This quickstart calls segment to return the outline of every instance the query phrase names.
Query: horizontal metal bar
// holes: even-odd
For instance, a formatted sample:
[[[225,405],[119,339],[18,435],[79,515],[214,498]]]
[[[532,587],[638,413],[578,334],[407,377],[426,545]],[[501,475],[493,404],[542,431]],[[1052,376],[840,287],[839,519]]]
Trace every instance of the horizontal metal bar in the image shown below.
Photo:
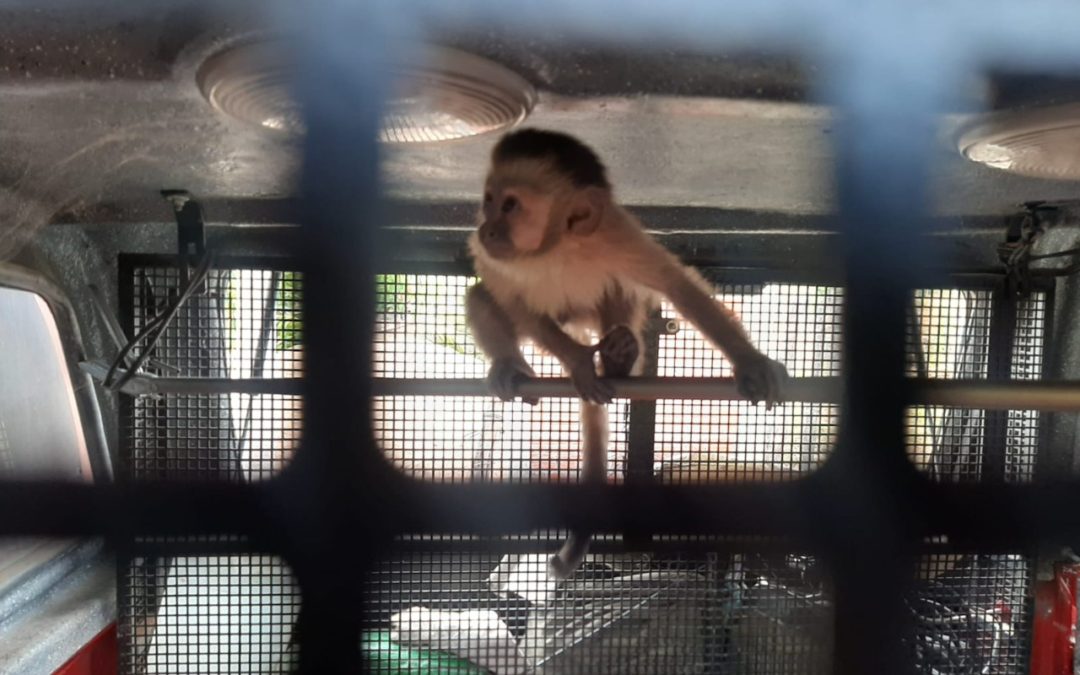
[[[910,379],[909,403],[914,404],[950,406],[992,410],[1080,411],[1080,381],[1032,381],[934,380]],[[132,378],[121,390],[130,395],[182,395],[240,393],[254,395],[301,395],[303,381],[299,378],[169,378],[141,375]],[[744,400],[732,378],[694,378],[639,377],[610,380],[618,398],[637,400]],[[376,378],[372,381],[374,396],[491,396],[484,379],[404,379]],[[842,395],[840,378],[794,378],[785,387],[786,401],[793,402],[839,403]],[[575,398],[577,394],[570,380],[565,378],[538,378],[522,381],[518,388],[519,395],[541,398]],[[95,378],[101,379],[107,370],[102,364],[85,362],[80,365]]]
[[[238,393],[253,395],[301,395],[303,391],[303,380],[299,378],[215,378],[161,377],[144,374],[134,375],[118,389],[123,393],[133,396],[162,395],[194,395]],[[104,380],[109,367],[99,362],[80,362],[81,369],[99,382]],[[117,369],[117,380],[122,380],[127,371],[123,369]]]
[[[732,378],[692,378],[636,377],[608,379],[616,393],[616,397],[634,400],[690,399],[699,400],[744,400]],[[373,393],[378,396],[492,396],[484,379],[399,379],[377,378],[373,380]],[[840,394],[840,378],[800,378],[789,381],[785,389],[787,400],[807,402],[838,402]],[[541,398],[575,398],[579,395],[568,378],[536,378],[521,381],[517,388],[518,395]]]
[[[832,529],[848,527],[846,522],[832,522],[825,515],[843,512],[835,481],[823,470],[802,480],[776,484],[650,485],[522,484],[433,484],[394,479],[382,489],[381,527],[393,532],[470,533],[486,536],[525,534],[546,528],[579,528],[596,532],[646,533],[660,531],[673,536],[695,534],[792,537],[792,549],[824,540]],[[100,534],[129,541],[137,535],[174,536],[188,534],[246,533],[252,536],[252,545],[259,550],[284,552],[301,545],[268,514],[287,508],[295,499],[294,487],[276,479],[257,486],[167,483],[93,486],[60,482],[0,482],[0,536],[87,536]],[[1071,480],[1049,485],[934,484],[922,479],[911,503],[911,516],[925,535],[948,536],[950,545],[973,550],[1012,550],[1042,542],[1073,544],[1080,538],[1080,483]],[[336,505],[360,533],[371,525],[372,505],[359,490],[356,499]],[[359,551],[370,544],[361,536],[340,545]],[[215,541],[192,542],[194,550],[215,550]],[[236,544],[222,539],[221,549],[228,552]]]
[[[909,388],[907,399],[910,404],[933,405],[996,410],[1021,410],[1080,411],[1080,381],[1007,381],[919,379],[906,379]],[[732,378],[682,378],[639,377],[611,380],[618,398],[637,400],[683,399],[692,400],[745,400]],[[375,379],[375,395],[490,396],[484,380],[439,380]],[[785,385],[785,400],[791,402],[839,403],[843,395],[841,378],[794,378]],[[569,379],[540,378],[521,382],[518,388],[518,394],[533,397],[576,397],[576,391]]]

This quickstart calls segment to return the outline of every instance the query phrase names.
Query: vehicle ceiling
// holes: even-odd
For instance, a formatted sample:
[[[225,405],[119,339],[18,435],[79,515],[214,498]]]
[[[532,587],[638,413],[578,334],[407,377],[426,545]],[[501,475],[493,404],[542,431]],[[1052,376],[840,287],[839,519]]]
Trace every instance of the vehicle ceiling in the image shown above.
[[[291,195],[298,164],[296,145],[221,116],[207,105],[195,85],[194,70],[205,57],[260,28],[257,21],[238,14],[218,15],[187,3],[159,2],[103,3],[90,9],[46,8],[37,3],[19,2],[0,11],[0,202],[5,220],[29,220],[66,212],[65,220],[131,220],[161,213],[156,196],[161,188],[185,188],[205,198],[247,201]],[[596,147],[608,163],[623,201],[639,206],[683,206],[802,215],[828,213],[831,207],[831,147],[833,123],[827,110],[813,103],[812,84],[829,73],[792,60],[742,54],[708,56],[661,50],[643,54],[548,44],[486,33],[440,37],[440,41],[489,57],[517,71],[540,89],[540,101],[528,124],[572,131]],[[392,148],[387,154],[384,171],[394,195],[410,200],[460,203],[475,200],[491,136],[441,144]],[[1024,200],[1075,198],[1080,191],[1076,184],[1019,178],[970,163],[957,155],[944,126],[934,181],[941,213],[979,215],[1005,213]]]

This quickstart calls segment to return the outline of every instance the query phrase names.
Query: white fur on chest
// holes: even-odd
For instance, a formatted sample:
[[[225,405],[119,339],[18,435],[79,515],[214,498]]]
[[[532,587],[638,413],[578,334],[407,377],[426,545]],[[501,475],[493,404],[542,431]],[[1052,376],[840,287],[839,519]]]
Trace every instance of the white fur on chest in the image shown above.
[[[560,255],[548,255],[509,262],[477,258],[477,271],[483,277],[493,277],[490,286],[503,302],[522,302],[531,311],[557,320],[566,319],[595,323],[598,309],[605,296],[619,286],[627,293],[633,292],[626,282],[613,272],[604,260],[599,260],[564,250]]]
[[[531,310],[551,317],[589,315],[595,314],[603,299],[616,285],[617,281],[603,265],[567,264],[549,265],[538,264],[526,265],[516,273],[518,284],[517,292]]]

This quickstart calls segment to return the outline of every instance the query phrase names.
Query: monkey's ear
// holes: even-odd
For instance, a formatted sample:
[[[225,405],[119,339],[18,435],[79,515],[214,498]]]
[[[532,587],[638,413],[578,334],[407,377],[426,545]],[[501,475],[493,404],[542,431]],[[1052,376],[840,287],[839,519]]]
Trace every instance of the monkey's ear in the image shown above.
[[[577,192],[573,199],[569,214],[567,218],[567,229],[571,234],[583,236],[591,234],[597,229],[602,219],[605,204],[604,191],[596,187],[587,187]]]

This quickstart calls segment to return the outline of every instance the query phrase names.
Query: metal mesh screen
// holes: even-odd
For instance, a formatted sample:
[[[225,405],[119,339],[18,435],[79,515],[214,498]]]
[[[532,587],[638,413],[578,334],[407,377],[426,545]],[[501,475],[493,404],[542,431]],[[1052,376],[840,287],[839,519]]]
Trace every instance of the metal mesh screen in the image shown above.
[[[119,560],[121,673],[289,673],[298,657],[289,645],[299,603],[299,593],[288,567],[277,557],[246,553],[242,541],[234,541],[238,554],[209,556],[175,555],[198,547],[199,539],[165,539],[129,542]],[[278,395],[204,394],[126,397],[123,404],[125,434],[118,471],[120,480],[255,481],[274,476],[287,464],[299,440],[302,421],[301,397]],[[302,375],[302,331],[299,312],[303,292],[302,279],[294,272],[271,269],[213,269],[203,288],[184,305],[150,356],[147,369],[155,374],[188,377],[269,378],[296,377]],[[128,300],[128,333],[132,336],[174,299],[180,285],[179,271],[164,261],[125,258],[121,273]]]
[[[810,473],[825,460],[834,443],[837,426],[837,407],[829,404],[789,403],[771,412],[747,402],[662,400],[657,402],[655,452],[659,479],[670,482],[749,480],[780,480]],[[724,284],[719,286],[717,297],[739,315],[752,339],[764,352],[785,364],[792,377],[836,376],[840,370],[840,314],[844,294],[839,288],[786,284],[750,285]],[[670,377],[731,377],[732,371],[727,360],[665,302],[662,314],[678,331],[661,336],[657,360],[658,375]]]
[[[988,375],[991,304],[991,291],[958,289],[928,289],[915,292],[908,327],[908,373],[915,376],[942,379],[985,379]],[[983,476],[983,450],[985,446],[986,416],[984,411],[940,406],[914,406],[907,411],[906,430],[909,455],[917,466],[935,479],[953,481],[977,481]]]
[[[1036,293],[1019,301],[1017,309],[1017,320],[1014,335],[1014,347],[1009,375],[1013,378],[1028,380],[1041,379],[1043,372],[1044,345],[1046,329],[1046,310],[1047,298],[1045,293]],[[1010,481],[1028,481],[1032,480],[1039,438],[1040,411],[1008,411],[1007,426],[1005,478]]]
[[[831,602],[816,561],[808,556],[716,553],[626,554],[617,538],[596,545],[583,570],[564,586],[553,586],[544,573],[544,562],[561,540],[549,531],[502,553],[462,548],[462,541],[451,536],[418,551],[405,545],[378,568],[369,582],[364,644],[378,672],[394,672],[404,658],[438,664],[440,671],[475,667],[522,668],[545,672],[710,672],[759,673],[827,672],[831,666]],[[437,400],[400,397],[375,402],[375,420],[386,455],[411,474],[429,480],[553,480],[572,474],[577,462],[575,402],[554,400],[555,410],[462,397]],[[780,480],[804,475],[821,465],[833,446],[838,420],[835,405],[790,403],[769,414],[742,402],[657,401],[652,448],[655,475],[665,481]],[[1028,626],[1028,561],[1023,557],[927,556],[911,604],[920,630],[915,656],[921,672],[1023,672]],[[482,377],[487,369],[465,326],[461,299],[472,278],[408,275],[381,278],[375,356],[377,377]],[[761,349],[785,363],[794,377],[838,375],[843,291],[835,287],[791,284],[720,284],[717,296],[734,308]],[[916,292],[908,325],[909,369],[913,376],[948,378],[987,378],[992,295],[988,290],[934,289]],[[945,480],[979,480],[987,425],[984,411],[921,407],[909,411],[908,446],[914,463],[933,477]],[[659,376],[730,376],[730,364],[666,304],[656,363]],[[612,480],[621,478],[620,461],[634,441],[623,434],[629,407],[615,404]],[[561,374],[553,359],[527,351],[527,356],[543,376]],[[565,468],[553,475],[546,464],[557,452]],[[1015,451],[1034,457],[1034,444]],[[1041,320],[1024,314],[1020,322]]]
[[[441,663],[438,672],[486,672],[601,673],[699,673],[704,672],[825,673],[830,665],[829,631],[831,612],[828,593],[812,571],[813,561],[801,556],[766,556],[716,553],[596,553],[570,581],[557,586],[546,579],[544,555],[516,552],[461,552],[405,551],[378,567],[369,580],[364,645],[378,673],[398,673],[404,660]]]
[[[296,377],[302,375],[302,329],[299,312],[303,294],[303,281],[299,272],[267,269],[216,269],[211,271],[203,290],[181,308],[160,341],[154,356],[155,366],[150,372],[197,377]],[[148,319],[161,312],[176,295],[180,284],[180,271],[164,260],[155,264],[133,264],[123,271],[125,289],[130,295],[131,328],[138,332]]]
[[[166,558],[135,558],[127,559],[119,635],[122,645],[120,671],[126,673],[196,674],[215,673],[290,673],[297,657],[290,645],[293,627],[299,608],[299,593],[286,566],[277,557],[244,554],[227,556],[174,556]]]
[[[544,566],[565,533],[548,531],[494,542],[450,535],[402,538],[367,580],[362,647],[378,672],[484,672],[484,668],[560,673],[827,672],[831,666],[832,603],[819,563],[810,556],[708,549],[708,540],[658,537],[651,552],[628,552],[619,537],[598,536],[582,569],[562,585],[549,582]],[[296,657],[286,643],[298,600],[289,572],[277,559],[242,554],[212,557],[129,557],[121,563],[124,672],[284,672]],[[410,476],[439,482],[576,480],[579,472],[577,402],[547,398],[537,407],[480,397],[387,396],[372,400],[374,429],[388,459]],[[609,480],[624,480],[629,455],[647,445],[656,478],[672,482],[791,479],[809,473],[825,462],[835,440],[838,410],[826,404],[787,404],[771,414],[739,402],[661,401],[646,410],[653,418],[650,437],[630,436],[631,403],[618,400],[610,406],[612,425]],[[126,477],[255,480],[276,474],[292,456],[303,419],[298,398],[285,396],[145,396],[129,402]],[[919,627],[915,656],[921,672],[1022,672],[1030,621],[1027,557],[958,555],[927,556],[909,604]],[[245,269],[214,272],[205,297],[190,304],[153,356],[152,368],[187,376],[288,377],[302,374],[301,279],[284,272]],[[469,336],[461,300],[473,277],[448,274],[379,275],[373,361],[376,378],[480,378],[488,367]],[[786,364],[793,377],[838,375],[843,290],[815,284],[719,284],[717,296],[738,312],[757,345]],[[987,378],[992,297],[987,290],[936,289],[917,292],[908,326],[909,372],[924,377]],[[988,430],[984,411],[921,407],[908,412],[908,447],[915,464],[942,480],[979,480]],[[669,329],[659,336],[656,369],[660,376],[730,376],[728,363],[667,305],[661,310]],[[1045,300],[1038,295],[1020,306],[1012,372],[1038,376]],[[133,328],[138,327],[178,283],[176,274],[159,265],[130,268]],[[1037,446],[1037,418],[1009,415],[1009,466],[1031,467]],[[562,375],[556,360],[527,348],[526,357],[542,377]],[[221,617],[239,616],[272,626],[256,640]],[[227,646],[199,631],[210,625],[230,636]],[[242,603],[257,597],[257,614]]]
[[[389,460],[413,477],[442,482],[493,480],[522,482],[576,480],[579,474],[579,434],[578,403],[572,399],[544,399],[535,407],[518,402],[506,404],[492,398],[458,397],[376,397],[373,402],[373,421],[377,438]],[[462,300],[467,288],[477,280],[468,276],[410,274],[406,275],[379,275],[376,280],[377,308],[373,353],[374,376],[390,378],[483,378],[488,366],[469,334]],[[609,459],[609,478],[621,481],[625,466],[629,405],[628,401],[615,401],[610,407],[611,437]],[[539,352],[528,345],[524,354],[539,376],[562,376],[561,366],[554,357]]]
[[[923,558],[919,571],[916,597],[909,601],[915,627],[914,658],[921,672],[954,675],[970,673],[1025,673],[1029,671],[1028,658],[1031,630],[1031,600],[1029,594],[1032,581],[1029,560],[1019,555],[931,555]]]

